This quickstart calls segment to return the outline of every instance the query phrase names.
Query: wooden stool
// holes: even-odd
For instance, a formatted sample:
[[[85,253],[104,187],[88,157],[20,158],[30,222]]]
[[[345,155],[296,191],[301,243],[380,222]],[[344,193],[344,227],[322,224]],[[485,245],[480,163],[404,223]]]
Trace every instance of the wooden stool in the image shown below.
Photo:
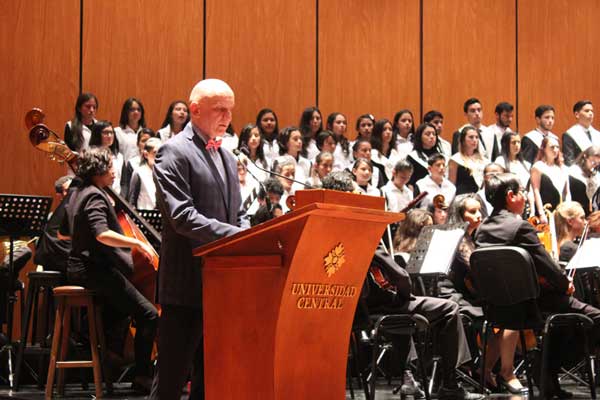
[[[17,355],[16,372],[13,389],[18,392],[22,372],[25,353],[31,353],[39,356],[39,369],[36,374],[30,370],[31,374],[36,380],[40,389],[44,386],[41,377],[44,367],[43,363],[46,356],[50,355],[50,348],[44,345],[46,337],[52,333],[51,318],[53,311],[53,303],[52,288],[62,285],[63,277],[62,272],[52,271],[38,271],[27,273],[29,281],[27,292],[27,298],[25,302],[25,312],[22,316],[21,339],[19,343]],[[40,292],[43,288],[44,303],[45,307],[44,314],[46,317],[42,334],[42,339],[36,347],[38,336],[37,330],[38,320],[38,300]],[[31,346],[27,345],[29,329],[31,319],[33,318]]]
[[[79,286],[60,286],[53,289],[55,299],[58,303],[55,322],[53,339],[50,357],[45,395],[46,399],[51,399],[52,395],[55,371],[58,367],[57,391],[60,395],[64,395],[64,368],[93,368],[96,398],[102,398],[102,375],[101,354],[103,355],[105,347],[102,318],[96,307],[94,291],[88,290]],[[92,357],[92,361],[66,361],[69,339],[71,319],[71,312],[73,307],[87,307],[88,312],[89,336]],[[110,392],[112,385],[107,378],[107,388]],[[101,353],[97,350],[100,343]]]

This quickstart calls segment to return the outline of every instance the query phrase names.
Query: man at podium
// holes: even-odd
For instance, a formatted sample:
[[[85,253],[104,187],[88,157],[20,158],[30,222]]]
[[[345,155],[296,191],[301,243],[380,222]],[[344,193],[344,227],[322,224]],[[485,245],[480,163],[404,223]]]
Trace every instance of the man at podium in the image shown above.
[[[234,92],[225,82],[214,79],[199,81],[192,90],[189,99],[190,121],[182,132],[165,143],[158,152],[154,172],[157,189],[157,202],[163,216],[163,225],[160,264],[158,275],[158,302],[163,307],[159,325],[158,366],[154,378],[151,399],[171,400],[179,398],[190,369],[192,370],[191,400],[204,399],[202,281],[202,258],[192,256],[192,249],[223,237],[232,235],[240,231],[238,217],[241,201],[236,160],[230,153],[220,147],[223,134],[231,121],[234,104]]]

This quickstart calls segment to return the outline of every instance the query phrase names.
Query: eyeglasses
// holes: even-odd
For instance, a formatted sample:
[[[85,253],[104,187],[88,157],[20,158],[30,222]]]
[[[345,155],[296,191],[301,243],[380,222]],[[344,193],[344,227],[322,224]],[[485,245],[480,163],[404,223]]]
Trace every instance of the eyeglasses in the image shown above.
[[[114,131],[110,130],[106,130],[101,132],[103,136],[114,136]]]

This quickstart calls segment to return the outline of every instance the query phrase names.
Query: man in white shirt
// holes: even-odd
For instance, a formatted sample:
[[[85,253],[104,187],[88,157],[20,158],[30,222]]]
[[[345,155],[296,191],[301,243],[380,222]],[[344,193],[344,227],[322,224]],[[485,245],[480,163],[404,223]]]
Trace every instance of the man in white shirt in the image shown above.
[[[465,101],[463,108],[467,122],[467,124],[463,125],[453,134],[452,145],[452,150],[453,154],[459,152],[459,143],[460,133],[465,126],[472,126],[476,128],[479,134],[479,151],[483,157],[493,160],[499,155],[498,147],[495,138],[494,133],[490,131],[487,127],[482,124],[483,116],[482,103],[476,98],[470,98]]]
[[[445,203],[450,204],[454,197],[456,192],[454,184],[445,177],[446,171],[446,160],[444,156],[438,153],[429,156],[428,165],[429,175],[416,182],[415,191],[415,196],[420,193],[427,192],[427,196],[420,203],[419,207],[425,209],[432,203],[435,196],[440,194],[444,196]]]
[[[592,126],[594,114],[592,102],[589,100],[581,100],[574,104],[573,110],[577,123],[567,130],[563,135],[562,148],[565,164],[572,165],[578,155],[592,145],[600,145],[600,133]]]
[[[555,111],[552,105],[541,105],[536,108],[535,112],[536,128],[528,133],[523,137],[520,151],[526,161],[532,164],[535,162],[540,146],[544,138],[549,137],[558,140],[558,138],[552,131],[555,121]]]
[[[496,139],[496,144],[500,152],[501,149],[501,139],[505,132],[511,132],[510,126],[512,122],[513,118],[513,113],[514,109],[513,105],[507,102],[501,102],[497,104],[495,109],[496,123],[492,125],[488,126],[488,128],[494,135]]]
[[[382,191],[386,200],[387,210],[393,212],[399,212],[405,208],[413,199],[413,194],[411,189],[407,186],[407,182],[410,180],[413,170],[413,165],[404,158],[396,163],[392,172],[392,179],[387,182],[382,188]]]

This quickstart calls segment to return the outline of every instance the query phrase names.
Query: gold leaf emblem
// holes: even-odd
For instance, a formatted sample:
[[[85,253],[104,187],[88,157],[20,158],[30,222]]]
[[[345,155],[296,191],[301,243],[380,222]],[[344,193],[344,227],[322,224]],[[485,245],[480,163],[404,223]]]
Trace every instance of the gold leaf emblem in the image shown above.
[[[330,277],[341,268],[345,261],[345,257],[344,253],[345,251],[344,247],[342,243],[338,243],[324,258],[324,267],[326,274]]]

